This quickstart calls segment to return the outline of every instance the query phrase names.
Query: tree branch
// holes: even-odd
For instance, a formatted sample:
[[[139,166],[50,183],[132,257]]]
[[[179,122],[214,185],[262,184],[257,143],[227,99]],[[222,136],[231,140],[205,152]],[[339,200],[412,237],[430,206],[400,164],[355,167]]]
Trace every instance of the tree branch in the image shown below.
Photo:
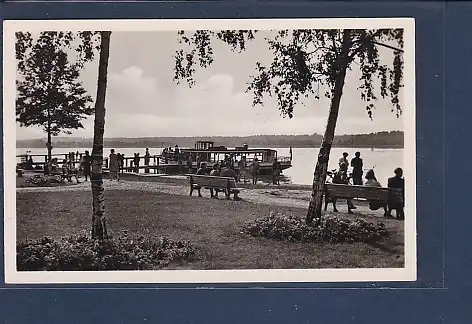
[[[333,45],[333,47],[336,53],[337,53],[337,48],[336,43],[335,36],[332,32],[331,37]]]
[[[393,50],[396,51],[404,52],[404,50],[393,46],[378,42],[372,40],[368,41],[374,44],[388,48]]]

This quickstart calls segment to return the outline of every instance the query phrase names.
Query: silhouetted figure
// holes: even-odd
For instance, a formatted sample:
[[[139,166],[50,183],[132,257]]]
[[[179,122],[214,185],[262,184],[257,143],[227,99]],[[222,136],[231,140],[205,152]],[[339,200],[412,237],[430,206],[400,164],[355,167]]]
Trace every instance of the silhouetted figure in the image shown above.
[[[144,159],[144,164],[145,166],[149,166],[150,162],[150,155],[149,150],[150,149],[146,148]],[[149,173],[149,167],[146,167],[145,169],[145,173]]]
[[[231,168],[230,162],[227,162],[224,168],[222,168],[220,175],[222,177],[227,177],[234,178],[236,181],[237,179],[237,175],[235,171]],[[226,199],[230,199],[230,192],[227,188],[226,191],[225,189]],[[234,192],[234,200],[240,200],[240,199],[237,192]]]
[[[24,166],[25,169],[28,170],[33,170],[33,160],[31,156],[30,157],[26,159]]]
[[[119,181],[119,175],[118,171],[119,171],[118,159],[114,149],[111,149],[109,157],[109,172],[110,180],[115,180],[115,179]]]
[[[351,167],[353,167],[352,176],[354,185],[362,185],[363,165],[363,161],[360,157],[360,152],[356,152],[354,157],[351,161]]]
[[[201,168],[200,167],[201,161],[201,154],[197,154],[196,162],[197,164],[197,169]]]
[[[273,184],[275,185],[279,185],[280,183],[280,174],[282,170],[282,168],[280,162],[276,159],[278,158],[274,158],[274,161],[272,165],[272,176]]]
[[[210,172],[210,176],[220,176],[220,167],[218,163],[215,163],[213,166],[212,170]],[[218,198],[219,189],[216,189],[210,188],[211,198],[219,199]]]
[[[140,158],[139,153],[134,153],[133,163],[134,165],[134,171],[135,173],[139,173]]]
[[[189,154],[189,155],[186,162],[187,164],[188,173],[193,173],[193,163],[191,154]]]
[[[196,175],[207,175],[208,173],[207,167],[206,163],[202,162],[201,165],[201,167],[197,170]],[[201,197],[202,197],[201,192],[201,188],[200,186],[196,187],[196,188],[198,192],[198,196]]]
[[[257,184],[259,174],[260,166],[259,162],[257,158],[254,158],[254,160],[252,164],[251,165],[252,182],[254,186],[255,185]]]
[[[393,177],[388,179],[388,188],[394,188],[401,189],[402,191],[403,199],[403,203],[401,204],[391,200],[389,200],[388,205],[388,211],[389,215],[391,215],[391,211],[394,210],[396,211],[396,218],[402,220],[404,220],[404,198],[405,200],[404,191],[404,186],[403,171],[401,168],[397,168],[394,170],[395,176]]]
[[[178,146],[179,145],[175,145],[174,152],[174,160],[178,162],[180,155],[180,150]]]
[[[89,151],[86,150],[85,153],[86,154],[82,157],[81,166],[83,170],[83,174],[86,182],[90,178],[91,172],[91,156],[89,155]]]
[[[334,177],[333,179],[333,183],[336,184],[343,184],[348,185],[349,183],[349,176],[347,171],[348,169],[348,164],[346,163],[341,163],[338,171]],[[352,209],[356,209],[356,208],[353,204],[351,199],[349,198],[345,200],[347,200],[348,210],[348,214],[353,214]],[[333,204],[333,210],[334,212],[338,212],[336,205],[337,200],[336,197],[332,197],[331,200]]]

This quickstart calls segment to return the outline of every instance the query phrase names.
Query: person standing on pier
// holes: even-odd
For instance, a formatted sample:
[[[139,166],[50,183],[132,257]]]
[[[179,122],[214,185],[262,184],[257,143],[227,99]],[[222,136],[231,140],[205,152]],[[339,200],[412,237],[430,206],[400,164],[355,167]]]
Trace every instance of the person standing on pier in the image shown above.
[[[353,167],[353,170],[352,174],[353,182],[354,185],[362,185],[363,165],[363,161],[360,157],[360,152],[356,152],[354,157],[351,161],[351,167]]]
[[[146,148],[145,156],[144,158],[144,162],[145,166],[148,166],[145,169],[145,173],[149,173],[149,166],[148,168],[150,161],[150,155],[149,150],[150,149]]]
[[[187,167],[188,171],[187,171],[189,174],[193,173],[193,163],[191,154],[189,154],[187,161]]]
[[[124,168],[124,154],[118,153],[117,152],[117,156],[119,171],[117,171],[121,174],[123,174]]]
[[[280,163],[277,159],[275,157],[272,165],[272,169],[273,183],[275,185],[280,185],[280,174],[282,170],[282,168]]]
[[[254,160],[251,166],[252,179],[253,185],[256,185],[258,180],[260,166],[259,162],[257,158],[254,158]]]
[[[242,175],[244,183],[246,183],[246,179],[247,167],[246,157],[244,156],[243,155],[238,163],[240,178]]]
[[[134,157],[133,161],[134,167],[134,171],[135,173],[139,173],[139,169],[140,161],[139,153],[134,153]]]
[[[197,171],[200,167],[201,161],[201,154],[199,154],[201,153],[197,154],[196,162],[197,164]]]
[[[179,155],[177,155],[178,171],[179,174],[182,174],[183,172],[183,164],[182,157],[179,153]]]
[[[91,157],[89,154],[89,150],[88,152],[86,149],[85,154],[82,158],[81,165],[83,170],[83,174],[86,182],[90,178],[91,172]]]
[[[175,145],[174,152],[174,159],[177,163],[178,162],[180,155],[180,151],[178,145]]]
[[[119,177],[118,170],[119,169],[117,156],[114,149],[111,149],[111,152],[109,156],[109,169],[110,179],[111,181],[115,179],[119,181]]]

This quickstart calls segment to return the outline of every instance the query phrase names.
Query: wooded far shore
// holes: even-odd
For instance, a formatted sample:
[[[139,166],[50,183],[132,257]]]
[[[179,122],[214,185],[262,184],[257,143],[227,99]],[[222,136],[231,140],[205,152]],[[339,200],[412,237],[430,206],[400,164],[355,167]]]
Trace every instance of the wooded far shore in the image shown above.
[[[294,148],[310,148],[317,147],[321,144],[322,136],[318,134],[311,135],[264,135],[242,136],[216,136],[194,137],[158,137],[124,138],[104,138],[104,147],[134,147],[138,148],[149,147],[164,147],[178,145],[181,147],[193,147],[196,141],[205,140],[214,141],[216,146],[220,145],[230,147],[242,146],[245,142],[250,147],[273,147],[282,148],[291,146]],[[368,134],[340,135],[334,137],[333,147],[382,148],[403,148],[404,144],[404,133],[401,131],[388,131]],[[92,147],[92,138],[57,137],[53,139],[53,147],[58,148],[73,148]],[[44,148],[46,145],[46,139],[31,139],[29,140],[18,140],[16,148]]]

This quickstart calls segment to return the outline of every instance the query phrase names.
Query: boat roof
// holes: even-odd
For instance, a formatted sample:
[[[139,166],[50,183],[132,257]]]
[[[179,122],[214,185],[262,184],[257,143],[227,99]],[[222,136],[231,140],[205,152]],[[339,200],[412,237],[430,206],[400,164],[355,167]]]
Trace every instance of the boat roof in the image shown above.
[[[246,153],[265,152],[269,152],[267,151],[273,152],[277,152],[276,150],[272,149],[263,149],[265,148],[259,149],[255,149],[257,148],[251,149],[237,149],[233,148],[225,149],[214,148],[206,149],[183,148],[180,150],[185,151],[197,152],[210,153]]]

